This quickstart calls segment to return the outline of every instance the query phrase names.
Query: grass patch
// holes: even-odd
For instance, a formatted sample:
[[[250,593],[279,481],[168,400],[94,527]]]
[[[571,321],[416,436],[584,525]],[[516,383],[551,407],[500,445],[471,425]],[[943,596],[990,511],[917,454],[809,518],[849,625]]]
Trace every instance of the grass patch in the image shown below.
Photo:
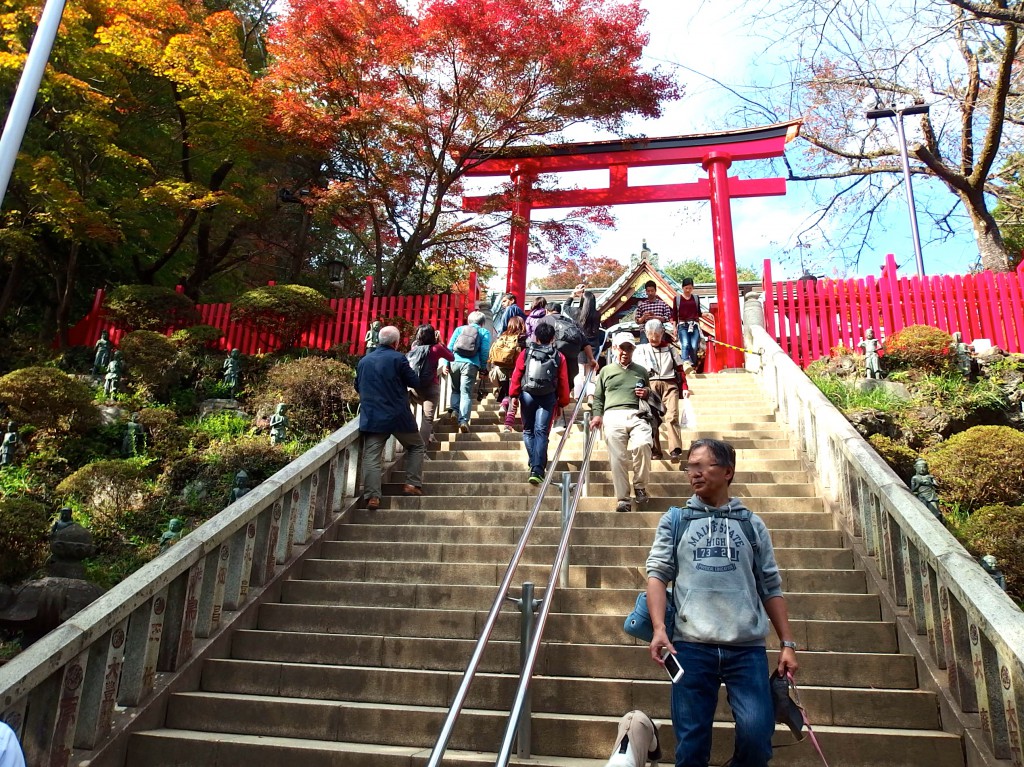
[[[882,388],[876,388],[866,391],[859,390],[855,385],[833,377],[823,376],[810,378],[819,389],[835,406],[844,411],[848,411],[864,409],[873,409],[885,412],[898,413],[906,407],[907,403]]]

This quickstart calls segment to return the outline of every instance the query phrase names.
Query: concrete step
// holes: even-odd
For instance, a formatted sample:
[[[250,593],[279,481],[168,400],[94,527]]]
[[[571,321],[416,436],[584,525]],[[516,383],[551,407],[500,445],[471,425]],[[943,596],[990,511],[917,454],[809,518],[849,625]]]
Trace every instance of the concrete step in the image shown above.
[[[282,585],[282,602],[289,604],[316,605],[341,605],[394,608],[447,609],[489,609],[497,590],[492,586],[440,584],[369,583],[360,581],[323,581],[289,580]],[[787,592],[786,601],[790,617],[796,619],[861,621],[880,621],[881,614],[878,596],[871,594],[834,594]],[[555,593],[553,612],[610,615],[623,617],[631,610],[637,595],[637,589],[612,589],[558,588]],[[537,598],[543,598],[543,587],[536,589]]]
[[[496,526],[404,525],[358,524],[354,523],[340,527],[336,539],[347,541],[385,541],[480,544],[515,544],[521,536],[522,526]],[[574,527],[571,539],[572,544],[613,546],[620,545],[650,546],[654,533],[653,529],[625,527]],[[840,548],[844,545],[841,531],[827,530],[802,530],[792,529],[772,531],[773,545],[784,548],[806,547],[811,548]],[[547,526],[534,528],[530,542],[543,545],[557,545],[562,532],[560,527]]]
[[[451,496],[430,494],[444,491],[444,488],[431,488],[428,474],[424,476],[423,496],[412,497],[396,496],[385,496],[381,498],[380,508],[382,513],[395,509],[445,510],[453,511],[478,509],[482,507],[493,509],[531,511],[536,501],[536,495]],[[821,498],[807,497],[784,497],[766,498],[749,497],[741,499],[750,510],[759,514],[772,511],[821,512],[824,508]],[[652,495],[643,510],[664,513],[671,506],[685,502],[689,494],[677,494],[670,496],[660,496]],[[582,511],[614,511],[616,504],[613,496],[581,498],[578,508]],[[560,497],[555,491],[547,492],[542,502],[542,509],[555,510],[560,507]]]
[[[447,638],[431,638],[260,630],[239,630],[233,637],[231,656],[238,659],[337,665],[380,666],[390,668],[464,671],[472,653],[474,640]],[[800,651],[800,679],[802,685],[846,687],[860,689],[917,689],[916,659],[908,655],[885,653],[820,652]],[[644,645],[577,643],[547,643],[539,652],[536,674],[552,676],[592,677],[598,667],[602,678],[663,681],[665,671],[651,662]],[[517,674],[519,667],[519,642],[499,640],[491,643],[481,661],[481,672]]]
[[[367,742],[388,746],[431,748],[445,713],[440,707],[394,704],[385,707],[355,702],[296,699],[279,696],[244,696],[196,692],[173,695],[168,705],[167,727],[195,731],[210,731],[214,722],[221,733],[334,741]],[[927,764],[931,767],[950,767],[964,764],[958,737],[937,731],[904,730],[821,726],[815,729],[824,752],[843,755],[841,764]],[[601,758],[614,741],[618,717],[582,717],[537,713],[531,718],[534,753]],[[461,750],[493,750],[501,740],[506,717],[500,712],[466,708],[451,736],[450,747]],[[713,759],[721,759],[731,751],[731,723],[716,722]],[[661,727],[662,745],[672,747],[674,742],[669,727]],[[776,736],[785,743],[783,729]]]
[[[485,621],[487,604],[481,604],[479,610],[395,608],[369,608],[358,606],[312,605],[271,603],[261,606],[257,627],[261,630],[356,634],[470,640],[480,635]],[[852,621],[817,621],[796,619],[790,621],[794,639],[802,649],[810,651],[878,653],[892,653],[898,650],[894,625],[887,622]],[[545,635],[546,641],[571,643],[579,636],[590,637],[595,644],[635,644],[634,640],[622,631],[623,615],[550,614]],[[520,618],[510,607],[497,618],[493,637],[512,641],[520,635]],[[775,640],[769,637],[769,644],[774,646]]]
[[[493,471],[473,470],[466,471],[439,469],[440,459],[435,459],[428,462],[426,472],[431,483],[437,485],[445,485],[459,483],[484,483],[501,480],[506,473],[513,475],[513,479],[518,482],[521,477],[523,461],[494,462],[495,467]],[[805,471],[757,471],[737,472],[734,484],[745,483],[768,484],[775,482],[786,484],[805,484],[809,480]],[[684,473],[678,463],[665,459],[653,462],[650,477],[651,482],[657,484],[679,483],[681,490],[687,487]],[[599,480],[605,478],[610,481],[610,468],[592,469],[590,478]],[[394,471],[391,476],[394,484],[405,484],[407,477],[404,471]]]
[[[397,669],[216,659],[204,665],[201,685],[204,692],[330,700],[389,703],[399,691],[407,691],[402,703],[420,706],[450,706],[461,679],[457,672]],[[876,690],[802,686],[801,701],[815,726],[825,725],[925,729],[940,727],[935,694],[916,690]],[[654,718],[669,719],[669,702],[664,683],[659,680],[639,680],[627,685],[616,679],[538,676],[531,684],[533,712],[578,715],[615,716],[637,707]],[[513,675],[482,674],[477,677],[465,704],[471,708],[500,710],[501,702],[513,699],[517,677]],[[731,721],[724,688],[720,692],[716,721]]]
[[[461,463],[464,467],[469,462],[483,460],[515,461],[519,458],[521,445],[510,441],[501,445],[509,449],[489,449],[485,458],[480,458],[480,451],[473,448],[464,448],[463,443],[456,443],[453,450],[437,451],[437,455]],[[795,448],[787,447],[748,449],[742,448],[737,450],[737,467],[747,470],[759,470],[764,466],[759,461],[768,460],[781,460],[798,461],[799,457]],[[583,448],[582,441],[568,444],[559,458],[569,461],[581,461]],[[593,458],[599,461],[608,461],[608,455],[602,443],[595,447]],[[549,455],[553,456],[555,448],[552,444]]]
[[[386,541],[328,541],[323,543],[322,554],[325,558],[352,561],[366,560],[371,561],[442,563],[507,563],[511,558],[515,547],[510,544],[421,543]],[[574,565],[621,566],[644,566],[650,549],[650,545],[595,546],[579,544],[571,546],[570,561]],[[777,548],[774,552],[780,568],[796,567],[806,569],[854,569],[852,551],[844,548]],[[522,561],[527,564],[545,564],[554,561],[556,546],[529,544],[524,552]]]
[[[372,560],[343,561],[319,559],[310,559],[303,565],[302,578],[312,580],[359,580],[373,582],[388,582],[450,584],[488,584],[496,586],[501,582],[507,564],[466,563],[408,562],[397,568],[391,563]],[[821,593],[865,593],[866,581],[862,570],[787,569],[782,572],[783,589],[788,590]],[[569,569],[569,586],[579,588],[643,588],[646,583],[646,575],[641,561],[634,566],[589,566],[571,565]],[[525,564],[517,572],[517,581],[545,585],[550,571],[550,564],[533,565]]]
[[[363,509],[356,510],[352,521],[356,523],[383,526],[421,525],[442,526],[505,526],[518,527],[526,521],[527,516],[521,509],[509,510],[476,508],[443,510],[430,509],[395,508],[384,514]],[[652,535],[665,510],[636,511],[628,513],[619,513],[609,508],[604,507],[594,510],[582,510],[577,513],[576,528],[606,527],[647,530]],[[802,530],[833,530],[835,523],[833,517],[823,511],[783,511],[765,511],[759,515],[770,531],[785,529]],[[538,525],[553,526],[560,525],[560,511],[552,508],[539,512]]]
[[[526,495],[536,498],[537,487],[528,482],[528,473],[522,468],[517,475],[509,472],[494,476],[490,481],[478,483],[462,482],[444,484],[444,496],[467,497],[521,496]],[[793,497],[817,498],[817,492],[811,484],[798,484],[742,483],[733,485],[732,495],[743,498]],[[649,482],[647,489],[652,496],[678,498],[685,494],[689,498],[689,488],[679,482],[680,473],[676,473],[666,482]],[[596,472],[590,478],[589,492],[592,497],[615,497],[610,473]],[[403,482],[395,482],[382,484],[383,493],[391,495],[400,495],[403,489]],[[438,484],[427,470],[424,474],[424,484]]]
[[[792,456],[776,459],[750,458],[738,464],[737,480],[747,472],[767,473],[782,472],[801,472],[803,481],[807,481],[807,474],[800,460]],[[473,463],[452,458],[449,453],[436,452],[434,457],[426,465],[426,472],[431,475],[435,472],[470,472],[479,471],[480,462]],[[486,455],[486,466],[495,472],[512,471],[521,471],[523,464],[523,456],[518,453],[510,457],[502,457],[495,451]],[[590,464],[592,472],[610,472],[610,464],[606,453],[595,451]],[[558,471],[569,471],[578,473],[581,461],[580,455],[573,458],[564,455],[555,465]],[[676,472],[685,483],[685,475],[679,465],[668,461],[658,461],[652,467],[652,472]],[[501,451],[502,455],[512,451]],[[551,448],[551,456],[555,448]]]
[[[521,432],[503,432],[499,434],[491,434],[461,435],[455,440],[441,440],[438,446],[431,451],[439,456],[454,451],[510,450],[523,445],[523,437]],[[750,438],[738,436],[725,438],[737,449],[758,450],[786,448],[789,444],[777,438]],[[575,433],[569,440],[563,451],[569,450],[583,452],[583,437]],[[553,455],[561,435],[552,432],[549,436],[549,453]],[[594,449],[599,454],[607,458],[607,452],[603,445]],[[496,439],[473,439],[474,436],[490,436]],[[687,440],[683,440],[684,448],[687,444]],[[666,446],[663,438],[662,445]]]

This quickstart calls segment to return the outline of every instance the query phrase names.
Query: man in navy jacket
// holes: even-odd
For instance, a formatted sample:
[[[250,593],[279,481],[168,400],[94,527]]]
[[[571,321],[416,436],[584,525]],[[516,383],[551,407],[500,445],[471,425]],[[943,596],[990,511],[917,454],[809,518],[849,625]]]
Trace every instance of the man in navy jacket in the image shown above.
[[[380,329],[378,347],[359,361],[356,373],[355,387],[360,396],[360,430],[363,436],[362,475],[364,494],[368,499],[367,508],[377,510],[380,504],[383,449],[389,436],[393,435],[406,449],[405,464],[406,482],[402,492],[408,496],[422,496],[422,466],[425,454],[425,447],[410,407],[408,389],[417,387],[420,382],[405,356],[396,350],[401,332],[393,325]]]

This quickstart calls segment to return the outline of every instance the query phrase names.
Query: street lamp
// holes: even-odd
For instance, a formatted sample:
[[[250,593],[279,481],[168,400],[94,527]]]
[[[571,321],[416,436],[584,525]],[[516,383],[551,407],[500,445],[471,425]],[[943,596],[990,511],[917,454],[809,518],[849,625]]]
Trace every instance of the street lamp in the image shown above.
[[[901,108],[882,108],[866,111],[866,117],[870,120],[875,120],[885,117],[891,117],[895,119],[900,145],[903,170],[907,191],[907,200],[916,259],[917,273],[919,277],[924,277],[924,269],[917,218],[912,186],[907,145],[903,122],[904,115],[927,114],[930,108],[929,104],[915,104],[910,106]]]
[[[339,259],[333,259],[326,264],[329,282],[336,285],[344,285],[347,280],[347,276],[350,270],[350,265]]]

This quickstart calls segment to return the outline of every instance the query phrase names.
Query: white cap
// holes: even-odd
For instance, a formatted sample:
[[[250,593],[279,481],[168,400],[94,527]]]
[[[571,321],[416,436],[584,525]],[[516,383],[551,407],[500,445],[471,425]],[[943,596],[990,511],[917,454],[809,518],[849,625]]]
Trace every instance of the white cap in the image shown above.
[[[621,332],[615,334],[612,338],[612,345],[620,348],[627,344],[630,346],[635,348],[636,344],[636,340],[632,334],[627,332]]]

